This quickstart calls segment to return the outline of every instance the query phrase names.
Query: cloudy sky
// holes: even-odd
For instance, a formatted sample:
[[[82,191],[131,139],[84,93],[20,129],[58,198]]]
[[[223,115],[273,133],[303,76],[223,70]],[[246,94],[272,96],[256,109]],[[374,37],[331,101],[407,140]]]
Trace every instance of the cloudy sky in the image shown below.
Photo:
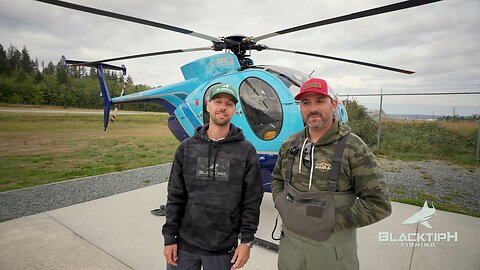
[[[401,11],[324,26],[270,38],[258,42],[268,46],[316,53],[392,66],[415,71],[413,76],[323,59],[272,51],[252,52],[252,57],[256,64],[270,64],[286,66],[327,79],[339,93],[344,94],[390,92],[443,91],[480,91],[480,0],[446,0],[439,2]],[[7,48],[11,43],[20,49],[26,45],[32,56],[47,62],[51,59],[55,64],[62,54],[70,59],[93,60],[155,51],[210,46],[210,41],[165,30],[71,10],[30,0],[0,0],[0,44]],[[269,0],[257,1],[237,0],[233,1],[157,0],[126,1],[122,0],[68,0],[75,3],[176,26],[216,37],[238,34],[257,36],[312,22],[398,2],[389,0],[322,1],[277,1]],[[204,51],[113,62],[126,65],[128,74],[132,76],[135,82],[155,86],[178,82],[183,79],[179,67],[191,61],[216,52]],[[480,103],[480,96],[468,97],[472,105]]]

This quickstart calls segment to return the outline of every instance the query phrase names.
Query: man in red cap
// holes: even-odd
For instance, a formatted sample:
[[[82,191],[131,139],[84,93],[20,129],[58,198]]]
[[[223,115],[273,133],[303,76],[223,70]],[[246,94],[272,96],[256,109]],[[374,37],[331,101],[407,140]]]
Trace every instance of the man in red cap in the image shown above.
[[[385,181],[373,154],[363,140],[353,133],[347,125],[341,122],[333,116],[339,102],[325,79],[312,78],[303,83],[295,99],[300,101],[300,109],[305,125],[304,130],[292,135],[282,144],[272,176],[272,194],[275,205],[282,218],[282,237],[280,241],[278,264],[279,269],[359,269],[359,264],[357,255],[356,228],[368,225],[387,217],[392,211]]]

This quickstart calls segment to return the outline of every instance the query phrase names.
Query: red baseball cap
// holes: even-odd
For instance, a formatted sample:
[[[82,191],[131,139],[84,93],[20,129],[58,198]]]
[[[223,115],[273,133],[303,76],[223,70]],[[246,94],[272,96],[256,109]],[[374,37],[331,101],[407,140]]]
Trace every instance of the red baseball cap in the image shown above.
[[[302,85],[300,89],[300,92],[295,96],[295,100],[300,100],[304,94],[314,92],[329,96],[332,100],[336,100],[336,96],[333,92],[330,87],[325,80],[317,78],[310,78],[309,80],[305,81]]]

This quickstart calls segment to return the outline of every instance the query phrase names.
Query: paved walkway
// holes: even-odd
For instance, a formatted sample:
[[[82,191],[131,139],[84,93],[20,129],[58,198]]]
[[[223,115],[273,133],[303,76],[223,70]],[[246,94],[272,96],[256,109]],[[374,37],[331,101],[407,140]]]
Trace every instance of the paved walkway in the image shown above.
[[[0,269],[75,269],[133,269],[138,270],[165,269],[165,263],[162,253],[164,242],[160,231],[165,218],[152,215],[149,211],[166,202],[166,183],[140,189],[59,209],[0,223]],[[435,216],[428,220],[431,229],[419,224],[405,225],[401,223],[421,209],[416,206],[393,203],[393,214],[388,218],[378,223],[358,230],[358,240],[360,263],[362,269],[390,269],[394,270],[413,269],[447,269],[476,270],[480,269],[480,219],[441,211],[437,211]],[[277,252],[258,246],[252,248],[251,259],[244,269],[276,269]],[[261,224],[257,237],[269,240],[275,215],[270,194],[266,194],[262,208]]]

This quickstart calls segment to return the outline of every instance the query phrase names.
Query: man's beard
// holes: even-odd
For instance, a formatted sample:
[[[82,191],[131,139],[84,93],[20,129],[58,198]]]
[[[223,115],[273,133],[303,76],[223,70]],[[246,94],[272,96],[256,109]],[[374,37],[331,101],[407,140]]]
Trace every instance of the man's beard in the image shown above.
[[[211,118],[214,123],[218,126],[225,126],[229,124],[230,122],[230,118],[226,117],[225,119],[221,120],[216,117],[216,115],[212,115]]]
[[[325,116],[318,112],[311,112],[313,113],[309,113],[306,118],[307,118],[306,121],[305,121],[310,128],[320,128],[324,127],[328,124],[328,120]],[[321,119],[316,119],[311,121],[309,120],[310,116],[314,116],[315,115],[317,116]]]

